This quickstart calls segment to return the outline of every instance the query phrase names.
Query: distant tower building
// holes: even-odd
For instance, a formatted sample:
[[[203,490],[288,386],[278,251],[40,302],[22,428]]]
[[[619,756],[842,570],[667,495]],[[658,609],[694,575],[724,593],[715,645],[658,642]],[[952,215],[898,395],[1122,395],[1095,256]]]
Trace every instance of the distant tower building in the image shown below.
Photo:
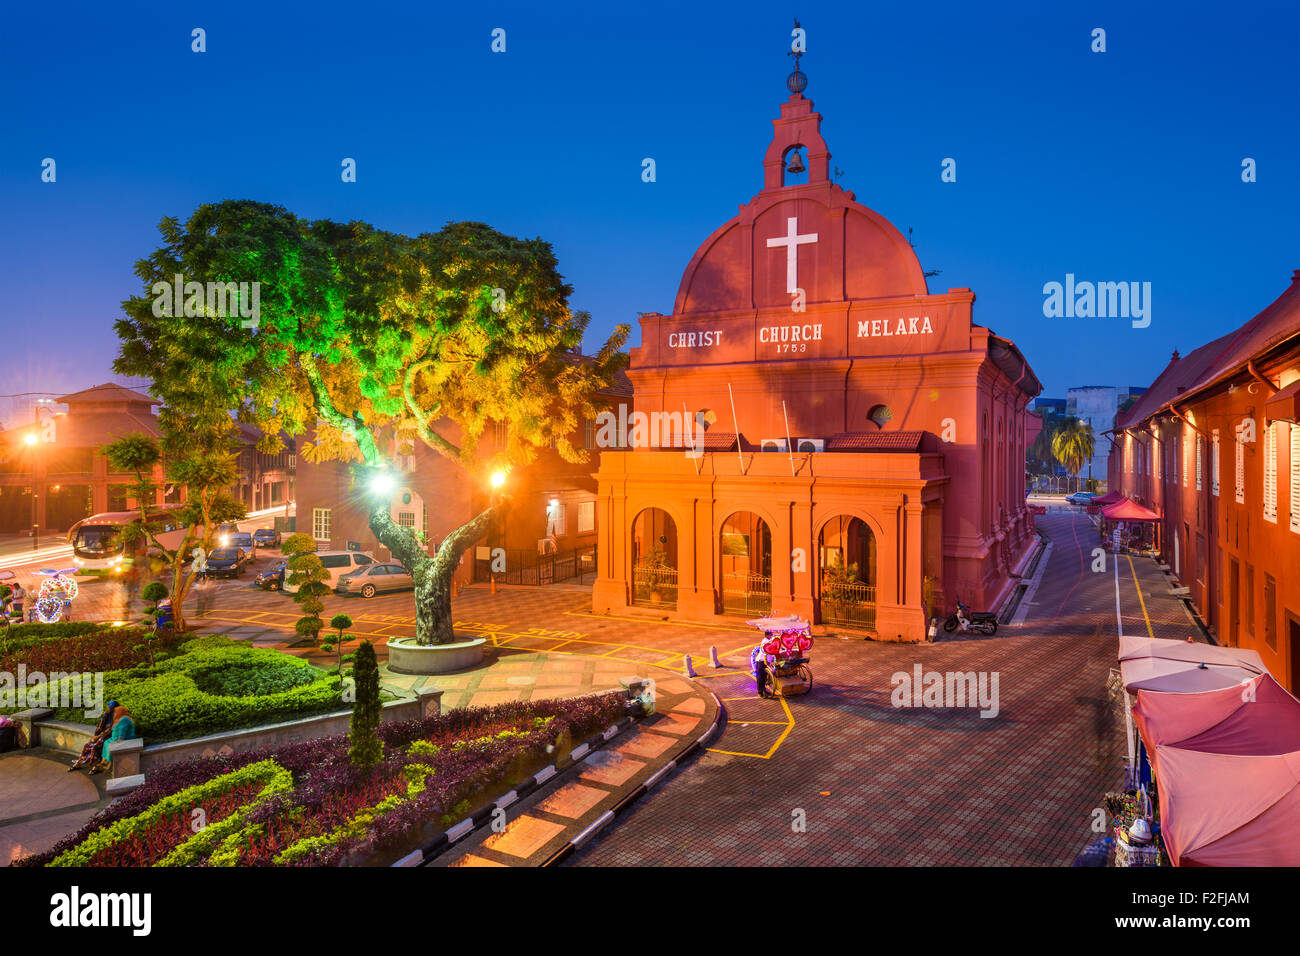
[[[1146,388],[1132,386],[1083,386],[1067,389],[1065,414],[1083,420],[1092,426],[1095,441],[1094,456],[1081,468],[1080,477],[1104,480],[1106,476],[1110,447],[1102,433],[1113,428],[1118,410],[1129,398],[1142,394]]]

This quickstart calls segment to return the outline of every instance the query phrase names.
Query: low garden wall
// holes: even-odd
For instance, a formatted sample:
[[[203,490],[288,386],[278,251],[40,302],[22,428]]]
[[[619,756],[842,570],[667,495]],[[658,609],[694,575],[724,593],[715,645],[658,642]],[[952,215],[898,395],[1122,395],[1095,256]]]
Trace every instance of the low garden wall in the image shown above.
[[[195,758],[242,753],[346,733],[349,728],[351,709],[259,726],[234,730],[204,736],[149,745],[141,738],[120,742],[113,747],[112,774],[113,779],[132,778],[162,767]],[[94,733],[93,726],[52,719],[53,710],[35,709],[14,714],[20,729],[20,746],[39,746],[75,754],[79,753]],[[382,709],[382,721],[387,723],[432,717],[441,712],[442,689],[426,687],[416,691],[416,698],[386,702]]]

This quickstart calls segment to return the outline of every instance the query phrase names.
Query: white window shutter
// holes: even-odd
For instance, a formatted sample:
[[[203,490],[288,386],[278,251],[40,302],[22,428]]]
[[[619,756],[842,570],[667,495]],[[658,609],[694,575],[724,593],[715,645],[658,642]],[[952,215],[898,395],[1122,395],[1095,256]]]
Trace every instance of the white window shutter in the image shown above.
[[[1210,452],[1211,458],[1211,493],[1215,496],[1219,496],[1219,485],[1220,437],[1219,431],[1217,429],[1212,432]]]
[[[1289,527],[1292,532],[1300,533],[1300,426],[1293,424],[1289,426],[1290,438],[1289,473],[1289,510],[1290,514]]]
[[[1263,515],[1266,521],[1277,522],[1277,423],[1270,423],[1265,430],[1265,450],[1263,496]]]

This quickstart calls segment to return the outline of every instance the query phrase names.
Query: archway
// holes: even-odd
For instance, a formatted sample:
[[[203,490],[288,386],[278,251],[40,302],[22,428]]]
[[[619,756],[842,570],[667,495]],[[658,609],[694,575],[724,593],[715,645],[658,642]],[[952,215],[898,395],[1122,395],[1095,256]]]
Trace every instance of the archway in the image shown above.
[[[722,527],[719,540],[722,613],[747,616],[767,615],[771,612],[772,537],[768,525],[755,513],[740,510],[729,517]]]
[[[820,616],[823,623],[870,630],[875,630],[877,597],[876,580],[877,549],[875,537],[868,525],[859,518],[842,515],[831,519],[823,526],[819,536],[819,578]]]
[[[668,513],[658,508],[647,508],[639,513],[633,522],[631,546],[632,568],[632,604],[676,608],[678,579],[677,556],[677,534],[674,521]]]

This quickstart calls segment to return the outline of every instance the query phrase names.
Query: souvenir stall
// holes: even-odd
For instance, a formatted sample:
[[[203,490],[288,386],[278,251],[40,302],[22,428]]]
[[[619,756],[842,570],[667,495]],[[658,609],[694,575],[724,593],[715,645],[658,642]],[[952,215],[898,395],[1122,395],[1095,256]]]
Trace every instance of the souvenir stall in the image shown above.
[[[1168,776],[1158,780],[1153,776],[1144,739],[1158,732],[1162,741],[1172,730],[1167,716],[1179,703],[1168,704],[1175,697],[1186,704],[1182,711],[1205,711],[1205,692],[1222,691],[1238,697],[1244,688],[1267,671],[1258,652],[1195,642],[1121,635],[1119,642],[1119,678],[1127,732],[1128,772],[1124,791],[1107,794],[1103,804],[1111,823],[1108,836],[1087,849],[1079,865],[1149,866],[1177,864],[1168,851],[1166,802],[1162,791],[1169,788]],[[1161,699],[1147,708],[1158,707],[1161,715],[1144,718],[1155,722],[1139,738],[1131,694],[1141,698],[1148,691]],[[1211,717],[1196,718],[1203,724]]]
[[[1159,551],[1160,515],[1128,498],[1122,500],[1101,509],[1103,539],[1114,552],[1133,551]]]
[[[786,697],[809,693],[812,685],[812,674],[808,656],[813,643],[810,622],[793,615],[779,618],[769,617],[746,621],[748,625],[758,628],[764,634],[752,651],[750,657],[751,672],[754,676],[760,695],[766,686],[774,696]]]
[[[1170,861],[1177,866],[1300,866],[1300,843],[1294,836],[1300,829],[1300,702],[1265,672],[1234,686],[1189,694],[1140,690],[1134,714],[1159,784],[1159,816]]]

